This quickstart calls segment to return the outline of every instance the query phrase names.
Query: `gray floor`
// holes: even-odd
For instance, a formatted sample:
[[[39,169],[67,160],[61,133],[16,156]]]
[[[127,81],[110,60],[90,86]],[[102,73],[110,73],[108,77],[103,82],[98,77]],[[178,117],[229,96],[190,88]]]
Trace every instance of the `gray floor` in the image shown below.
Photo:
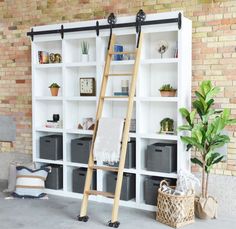
[[[76,229],[80,228],[89,229],[109,228],[105,226],[105,222],[109,220],[111,215],[111,205],[96,203],[91,201],[89,207],[89,212],[90,220],[86,223],[76,221],[76,216],[79,211],[81,202],[75,199],[50,196],[49,200],[5,200],[4,196],[1,192],[3,185],[0,184],[0,229],[41,229],[45,228],[50,229]],[[125,229],[130,229],[135,228],[135,229],[154,228],[160,229],[171,228],[156,222],[154,213],[144,211],[121,207],[120,212],[119,219],[121,222],[120,228]],[[210,229],[230,229],[235,228],[236,219],[224,219],[220,218],[216,220],[196,220],[196,224],[189,225],[183,228],[190,229],[195,229],[199,228]]]

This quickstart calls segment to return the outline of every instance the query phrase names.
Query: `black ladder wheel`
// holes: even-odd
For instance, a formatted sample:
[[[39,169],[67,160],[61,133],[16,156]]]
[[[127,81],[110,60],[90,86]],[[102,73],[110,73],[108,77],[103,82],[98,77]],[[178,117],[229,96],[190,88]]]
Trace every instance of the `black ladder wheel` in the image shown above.
[[[89,218],[88,216],[81,216],[83,217],[78,216],[77,219],[78,217],[78,221],[86,222],[90,219]]]
[[[112,223],[111,220],[108,222],[108,225],[109,227],[118,228],[120,224],[121,223],[117,221]]]

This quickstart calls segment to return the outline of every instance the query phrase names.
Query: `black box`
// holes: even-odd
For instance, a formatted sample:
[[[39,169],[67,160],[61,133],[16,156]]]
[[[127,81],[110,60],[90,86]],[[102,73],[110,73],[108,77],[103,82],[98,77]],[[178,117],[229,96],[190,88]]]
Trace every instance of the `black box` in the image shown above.
[[[44,159],[55,160],[62,160],[63,158],[63,140],[62,135],[47,135],[49,136],[40,137],[40,158]]]
[[[156,144],[148,145],[146,153],[146,164],[147,170],[152,171],[163,172],[167,173],[176,172],[177,170],[177,144],[175,143],[154,143]]]
[[[126,200],[127,201],[132,199],[135,198],[135,174],[125,173],[124,172],[123,179],[121,193],[120,199],[122,200]],[[106,191],[111,193],[115,193],[116,184],[117,178],[117,173],[107,173],[106,178]]]
[[[157,206],[158,188],[159,190],[161,180],[165,180],[171,185],[175,185],[175,180],[167,178],[155,177],[147,177],[144,182],[144,200],[146,204],[151,205]]]
[[[84,137],[82,138],[72,139],[71,142],[71,162],[81,163],[86,164],[88,164],[90,149],[92,141],[92,138],[90,137]]]
[[[136,166],[136,141],[130,141],[129,143],[128,141],[127,148],[125,164],[124,168],[135,168]],[[104,162],[104,165],[112,166],[113,167],[117,167],[119,166],[119,162],[111,164],[109,163]]]
[[[86,177],[87,169],[85,168],[78,168],[73,170],[72,181],[73,183],[72,188],[73,192],[79,193],[83,193],[84,192],[84,188]],[[92,182],[91,187],[92,190],[96,190],[96,171],[94,171],[93,174]]]
[[[63,187],[63,166],[61,165],[48,165],[51,167],[51,171],[48,174],[47,178],[45,182],[45,187],[49,189],[62,189]]]

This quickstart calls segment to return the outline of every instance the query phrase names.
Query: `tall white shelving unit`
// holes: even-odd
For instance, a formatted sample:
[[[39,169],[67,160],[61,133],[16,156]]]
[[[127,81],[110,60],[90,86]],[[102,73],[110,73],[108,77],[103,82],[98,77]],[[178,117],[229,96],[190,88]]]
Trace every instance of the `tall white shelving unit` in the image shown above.
[[[70,159],[70,141],[75,138],[92,135],[92,131],[77,129],[77,125],[86,117],[95,117],[96,108],[98,99],[109,35],[109,30],[102,30],[97,37],[95,31],[65,33],[63,40],[59,34],[54,34],[35,36],[32,45],[32,95],[33,117],[33,161],[42,164],[48,163],[52,164],[63,165],[63,190],[47,190],[48,193],[78,198],[82,198],[82,194],[72,193],[72,172],[74,168],[82,167],[86,168],[87,164],[72,163]],[[130,201],[122,201],[120,205],[149,210],[155,210],[155,206],[145,205],[143,189],[145,177],[152,176],[174,178],[178,177],[176,173],[164,173],[148,171],[145,167],[145,151],[148,145],[159,141],[177,142],[177,166],[178,170],[182,168],[189,169],[189,154],[185,152],[185,148],[180,139],[179,133],[172,135],[166,135],[158,134],[161,120],[167,116],[175,120],[175,128],[182,124],[182,119],[178,111],[179,108],[184,106],[190,108],[191,96],[191,36],[192,30],[191,21],[182,16],[182,27],[179,31],[177,23],[143,26],[142,30],[144,34],[141,57],[141,62],[138,79],[133,116],[136,120],[136,133],[130,133],[130,137],[136,140],[136,169],[125,169],[125,172],[136,174],[136,198]],[[63,160],[56,161],[39,159],[39,137],[52,134],[63,134]],[[124,46],[125,51],[131,51],[135,49],[136,37],[135,28],[123,28],[112,31],[117,35],[118,42]],[[127,99],[121,98],[113,100],[106,101],[103,116],[125,117]],[[96,96],[90,97],[81,97],[79,93],[79,77],[96,77]],[[56,64],[38,64],[38,51],[45,51],[62,54],[62,63]],[[112,61],[112,71],[119,72],[130,72],[134,61],[132,60]],[[178,89],[177,97],[161,97],[158,89],[164,84],[170,84]],[[51,119],[54,113],[58,113],[63,121],[62,128],[45,128],[44,125],[47,119]],[[154,20],[172,18],[177,18],[179,11],[170,13],[148,14],[146,20]],[[89,62],[85,63],[81,62],[81,45],[82,40],[89,42]],[[168,41],[169,47],[162,60],[156,49],[159,40]],[[114,92],[120,90],[121,82],[119,78],[114,78],[109,83],[108,96]],[[97,21],[85,21],[87,22],[70,23],[64,24],[64,28],[68,28],[88,26],[94,26]],[[52,97],[48,87],[54,81],[61,86],[58,97]],[[102,190],[105,185],[104,172],[98,170],[97,177],[97,190]],[[45,26],[33,27],[34,31],[40,31],[60,28],[60,25],[49,25]],[[118,17],[117,23],[130,22],[135,21],[135,17]],[[93,200],[112,203],[112,199],[101,197],[90,197]],[[174,49],[178,44],[178,58],[174,58]],[[99,20],[100,25],[107,24],[107,20]]]

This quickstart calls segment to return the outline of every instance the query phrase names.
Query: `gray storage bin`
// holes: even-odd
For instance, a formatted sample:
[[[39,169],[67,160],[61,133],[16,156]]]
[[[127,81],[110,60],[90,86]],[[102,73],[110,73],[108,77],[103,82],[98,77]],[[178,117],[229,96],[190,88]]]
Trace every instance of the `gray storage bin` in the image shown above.
[[[128,201],[129,200],[135,198],[135,174],[124,173],[123,178],[121,193],[120,199]],[[115,190],[117,178],[117,173],[107,173],[106,178],[106,191],[111,193],[115,193]]]
[[[175,185],[175,180],[167,178],[155,177],[147,177],[144,182],[144,199],[145,203],[149,205],[153,205],[157,206],[158,188],[159,190],[161,180],[165,179],[170,185]]]
[[[63,159],[63,146],[62,135],[50,135],[46,136],[40,137],[40,158],[44,159],[55,160],[59,160]]]
[[[90,149],[92,141],[92,138],[90,137],[81,137],[83,138],[72,139],[71,142],[71,162],[81,163],[86,164],[88,164]]]
[[[86,168],[78,168],[73,170],[72,181],[72,188],[73,192],[79,193],[83,193],[84,192],[84,188],[86,176],[87,170]],[[96,190],[96,171],[93,172],[93,177],[91,187],[92,190]]]
[[[130,141],[129,143],[128,141],[127,148],[125,164],[125,168],[135,168],[136,166],[136,142],[134,141]],[[119,166],[119,162],[111,164],[107,163],[104,163],[104,165],[113,166],[113,167],[117,167]]]
[[[45,187],[49,189],[62,189],[63,187],[63,166],[61,165],[50,165],[51,169],[51,170],[48,174],[45,184]]]
[[[178,171],[177,170],[177,144],[175,143],[156,143],[151,145],[150,144],[147,148],[146,155],[146,164],[147,170],[151,171],[164,172],[169,173]]]

